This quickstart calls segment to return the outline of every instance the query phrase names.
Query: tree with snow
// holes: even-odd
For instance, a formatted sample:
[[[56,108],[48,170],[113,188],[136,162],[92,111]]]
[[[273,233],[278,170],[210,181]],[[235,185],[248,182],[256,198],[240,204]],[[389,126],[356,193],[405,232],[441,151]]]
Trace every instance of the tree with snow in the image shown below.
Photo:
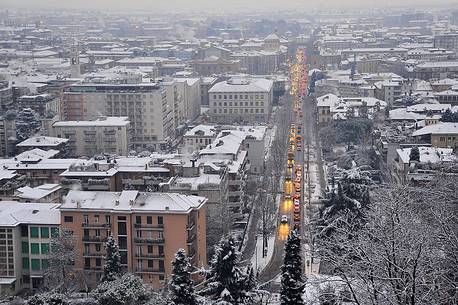
[[[51,238],[49,258],[49,266],[45,271],[44,278],[45,286],[50,289],[60,292],[67,292],[75,282],[76,274],[74,265],[76,257],[76,240],[71,231],[63,229],[58,235]]]
[[[136,305],[145,304],[151,300],[151,294],[147,287],[143,282],[143,280],[139,277],[130,273],[125,273],[122,277],[114,279],[113,281],[107,281],[101,282],[95,290],[91,294],[97,301],[99,305],[127,305],[134,304]]]
[[[113,236],[109,236],[106,243],[105,247],[106,253],[105,259],[105,263],[102,276],[101,281],[113,281],[118,278],[121,274],[121,259],[118,247],[115,240],[114,240]]]
[[[45,292],[47,293],[36,294],[31,297],[26,301],[26,305],[65,305],[69,304],[69,303],[66,296],[65,295],[53,292]]]
[[[219,244],[215,247],[215,252],[210,264],[210,268],[206,273],[205,287],[200,292],[200,294],[208,297],[217,303],[221,301],[233,304],[251,304],[257,295],[257,291],[247,273],[242,270],[239,266],[240,253],[236,250],[234,238],[231,236],[221,240]]]
[[[195,305],[197,304],[195,292],[194,291],[193,282],[191,278],[191,265],[184,249],[179,249],[176,254],[173,262],[172,263],[172,279],[170,284],[171,296],[172,303],[175,305]]]
[[[302,274],[301,243],[298,233],[294,229],[288,237],[285,246],[284,262],[281,268],[281,290],[280,295],[281,301],[281,305],[300,305],[304,304],[302,297],[305,286],[305,280]]]
[[[40,129],[41,125],[40,121],[36,118],[36,114],[33,110],[29,108],[22,109],[17,115],[15,120],[16,130],[16,137],[18,142],[24,141],[30,137],[35,135]]]
[[[419,148],[415,146],[416,147],[412,147],[410,153],[409,160],[410,162],[415,161],[419,162],[420,160],[420,153]]]

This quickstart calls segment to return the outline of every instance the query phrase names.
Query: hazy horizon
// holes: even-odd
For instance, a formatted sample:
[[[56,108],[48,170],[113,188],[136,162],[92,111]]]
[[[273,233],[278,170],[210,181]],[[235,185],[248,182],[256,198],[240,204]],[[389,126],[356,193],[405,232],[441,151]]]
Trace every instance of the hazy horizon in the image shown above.
[[[273,0],[235,0],[229,1],[225,0],[196,0],[192,1],[182,0],[159,1],[151,0],[79,0],[75,1],[67,0],[2,0],[4,8],[14,8],[47,9],[51,8],[62,9],[89,10],[104,10],[135,11],[146,10],[176,13],[203,11],[214,11],[222,13],[227,12],[233,12],[250,10],[252,12],[274,10],[278,9],[287,10],[328,9],[352,9],[359,8],[363,9],[374,8],[410,8],[414,9],[417,7],[449,7],[455,4],[458,10],[458,0],[387,0],[383,1],[373,0],[350,0],[346,1],[338,0],[310,1],[312,0],[289,0],[285,1]]]

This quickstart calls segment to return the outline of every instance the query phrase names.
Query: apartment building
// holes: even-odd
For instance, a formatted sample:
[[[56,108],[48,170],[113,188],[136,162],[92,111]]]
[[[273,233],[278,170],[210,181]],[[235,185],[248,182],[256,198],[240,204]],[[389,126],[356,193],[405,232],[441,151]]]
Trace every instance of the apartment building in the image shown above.
[[[118,243],[122,266],[125,270],[135,273],[154,288],[162,288],[171,275],[172,268],[171,263],[177,250],[181,248],[185,249],[191,260],[191,264],[196,267],[206,266],[206,210],[205,206],[207,199],[202,197],[168,193],[144,193],[136,191],[110,192],[98,192],[70,191],[61,207],[61,215],[62,227],[72,231],[77,240],[77,256],[82,258],[76,261],[76,268],[84,271],[88,278],[90,286],[94,286],[103,269],[105,251],[104,244],[108,236],[112,235]]]
[[[455,51],[453,52],[458,52],[458,33],[443,33],[445,34],[435,35],[434,38],[433,42],[434,48],[442,48],[448,50]]]
[[[69,140],[64,138],[57,137],[39,136],[35,136],[27,139],[15,145],[18,151],[18,152],[22,152],[34,149],[49,150],[56,150],[60,152],[57,156],[63,157],[67,156],[67,152],[68,144]]]
[[[87,156],[91,157],[95,155],[104,153],[118,155],[127,155],[130,149],[130,143],[131,131],[129,117],[105,117],[103,116],[93,121],[58,121],[53,124],[51,130],[52,135],[58,138],[63,138],[68,139],[68,156],[75,157]]]
[[[13,90],[8,81],[1,81],[0,84],[0,110],[5,111],[9,109],[13,104],[14,100],[13,99]]]
[[[52,236],[58,236],[60,220],[60,213],[58,209],[59,205],[46,203],[23,203],[8,201],[0,201],[0,254],[0,295],[10,295],[15,294],[24,289],[39,289],[43,282],[43,275],[49,263],[50,240]]]
[[[268,122],[272,108],[273,94],[273,81],[266,79],[258,78],[256,79],[232,79],[215,84],[209,91],[210,104],[209,105],[209,111],[210,121],[220,123],[224,123],[245,122],[249,123],[254,122]]]
[[[446,122],[448,123],[441,123],[429,125],[417,130],[412,133],[412,136],[418,138],[416,139],[422,143],[429,143],[433,146],[439,148],[450,148],[455,149],[458,145],[458,123]]]
[[[131,125],[132,133],[131,142],[133,149],[140,151],[147,149],[156,150],[167,145],[170,141],[173,134],[173,115],[171,107],[168,105],[166,91],[162,86],[154,83],[139,83],[137,84],[79,84],[71,86],[65,90],[63,97],[64,116],[65,120],[76,121],[97,119],[100,115],[120,117],[124,116],[128,117]]]
[[[455,61],[444,61],[430,62],[426,62],[419,64],[414,67],[412,72],[409,72],[409,78],[416,78],[424,80],[433,80],[449,78],[458,78],[458,61],[454,60]]]
[[[182,150],[184,154],[185,153],[191,154],[204,148],[208,145],[211,144],[220,130],[216,129],[214,125],[199,125],[191,129],[186,132],[183,137],[183,146]]]

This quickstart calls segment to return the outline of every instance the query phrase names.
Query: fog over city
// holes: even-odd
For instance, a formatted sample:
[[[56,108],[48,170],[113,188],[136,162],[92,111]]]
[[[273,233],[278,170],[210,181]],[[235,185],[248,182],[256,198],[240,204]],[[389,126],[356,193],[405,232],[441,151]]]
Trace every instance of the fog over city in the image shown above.
[[[387,0],[383,1],[373,0],[325,0],[321,1],[309,0],[287,0],[283,1],[273,0],[233,0],[229,1],[219,0],[172,0],[168,1],[148,0],[132,0],[128,1],[122,0],[80,0],[76,1],[50,0],[2,0],[2,3],[7,7],[44,8],[60,8],[86,10],[90,10],[94,9],[111,11],[112,10],[137,11],[148,9],[153,11],[158,10],[169,13],[196,11],[210,11],[219,13],[230,12],[239,12],[249,9],[253,13],[274,9],[287,10],[299,9],[304,11],[312,9],[359,9],[412,7],[456,7],[458,4],[457,0]]]
[[[458,303],[458,0],[4,0],[0,0],[0,305],[450,305]]]

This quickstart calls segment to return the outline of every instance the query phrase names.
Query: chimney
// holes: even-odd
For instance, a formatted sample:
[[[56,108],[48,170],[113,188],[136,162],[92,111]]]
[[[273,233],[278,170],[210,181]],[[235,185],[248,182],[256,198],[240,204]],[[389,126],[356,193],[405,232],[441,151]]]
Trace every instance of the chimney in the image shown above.
[[[119,202],[120,204],[119,200],[115,200],[115,206],[119,206]]]
[[[197,160],[195,159],[191,159],[190,161],[192,164],[193,169],[195,166],[195,164]]]

